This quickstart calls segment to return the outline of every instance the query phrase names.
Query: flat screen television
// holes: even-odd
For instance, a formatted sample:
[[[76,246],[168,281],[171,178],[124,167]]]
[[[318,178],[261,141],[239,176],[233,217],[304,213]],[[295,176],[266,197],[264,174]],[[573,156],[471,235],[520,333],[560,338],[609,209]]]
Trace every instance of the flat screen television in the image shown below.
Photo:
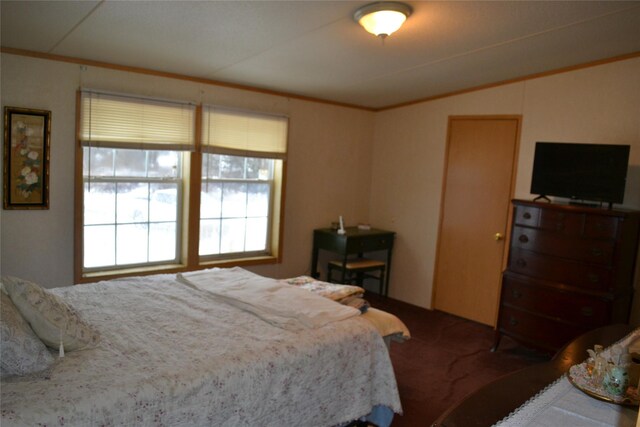
[[[543,196],[553,196],[566,198],[577,201],[607,202],[610,206],[614,203],[623,203],[630,149],[630,145],[618,145],[550,142],[536,142],[531,188],[531,193]]]

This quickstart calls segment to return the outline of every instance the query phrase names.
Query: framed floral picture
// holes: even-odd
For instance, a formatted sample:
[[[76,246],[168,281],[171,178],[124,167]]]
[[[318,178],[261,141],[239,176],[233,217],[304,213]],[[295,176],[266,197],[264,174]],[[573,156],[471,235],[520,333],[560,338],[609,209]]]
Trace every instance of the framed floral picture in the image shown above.
[[[4,156],[3,183],[4,209],[49,209],[49,154],[51,119],[51,111],[13,107],[5,107],[4,128]]]

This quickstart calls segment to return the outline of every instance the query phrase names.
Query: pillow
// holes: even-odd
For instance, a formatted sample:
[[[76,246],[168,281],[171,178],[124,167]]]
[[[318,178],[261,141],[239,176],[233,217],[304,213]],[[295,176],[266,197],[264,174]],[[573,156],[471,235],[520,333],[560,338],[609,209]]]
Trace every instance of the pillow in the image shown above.
[[[351,297],[344,298],[339,301],[338,302],[344,305],[347,305],[357,309],[362,313],[366,313],[370,306],[368,302],[362,298],[358,296],[349,296]]]
[[[390,313],[377,309],[370,306],[366,313],[362,313],[362,318],[364,318],[371,322],[378,331],[382,337],[393,336],[397,339],[408,340],[410,337],[410,332],[404,323],[396,316]]]
[[[0,375],[27,375],[47,369],[55,360],[46,347],[35,334],[21,315],[8,295],[0,290]]]
[[[340,300],[351,296],[362,296],[365,292],[364,288],[358,286],[330,283],[317,280],[308,276],[301,276],[288,279],[283,279],[282,282],[291,285],[296,286],[333,300],[340,302]]]
[[[72,351],[95,346],[99,342],[100,336],[90,325],[83,321],[78,313],[62,299],[43,288],[31,282],[13,277],[3,277],[4,286],[11,299],[22,315],[42,342],[51,348],[58,349],[62,341],[65,351]]]

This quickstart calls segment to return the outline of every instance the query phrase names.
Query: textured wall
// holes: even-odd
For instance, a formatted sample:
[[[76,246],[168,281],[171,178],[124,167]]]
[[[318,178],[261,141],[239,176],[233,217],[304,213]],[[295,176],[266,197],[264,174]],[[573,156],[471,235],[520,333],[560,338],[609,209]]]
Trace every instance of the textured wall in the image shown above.
[[[47,287],[71,285],[73,281],[73,211],[75,106],[76,90],[80,87],[213,104],[284,114],[290,116],[288,173],[286,191],[284,249],[283,263],[252,268],[258,273],[279,277],[287,277],[307,273],[310,267],[312,232],[314,228],[327,226],[341,214],[351,224],[368,220],[373,124],[374,114],[370,112],[292,99],[284,97],[128,72],[89,67],[85,70],[74,64],[2,54],[1,73],[1,105],[52,110],[50,185],[50,209],[39,211],[1,211],[1,274],[19,276],[36,281]]]
[[[552,141],[628,144],[632,145],[624,207],[640,209],[640,58],[627,60],[521,82],[377,113],[375,124],[370,218],[373,224],[397,231],[398,235],[389,296],[425,307],[431,307],[432,283],[439,221],[448,119],[449,115],[479,115],[512,114],[523,115],[515,191],[515,197],[528,199],[532,197],[529,192],[535,141]],[[640,324],[640,304],[636,303],[634,311],[635,322]]]

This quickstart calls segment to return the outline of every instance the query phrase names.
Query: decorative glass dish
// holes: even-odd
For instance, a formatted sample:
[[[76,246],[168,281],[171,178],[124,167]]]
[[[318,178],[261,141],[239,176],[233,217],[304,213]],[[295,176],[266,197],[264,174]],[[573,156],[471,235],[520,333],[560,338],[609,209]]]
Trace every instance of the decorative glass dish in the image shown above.
[[[588,371],[586,362],[571,367],[567,376],[570,382],[576,387],[588,395],[601,400],[622,405],[635,406],[639,406],[639,395],[637,386],[629,386],[623,396],[617,396],[609,393],[602,387],[602,381],[596,381]]]

